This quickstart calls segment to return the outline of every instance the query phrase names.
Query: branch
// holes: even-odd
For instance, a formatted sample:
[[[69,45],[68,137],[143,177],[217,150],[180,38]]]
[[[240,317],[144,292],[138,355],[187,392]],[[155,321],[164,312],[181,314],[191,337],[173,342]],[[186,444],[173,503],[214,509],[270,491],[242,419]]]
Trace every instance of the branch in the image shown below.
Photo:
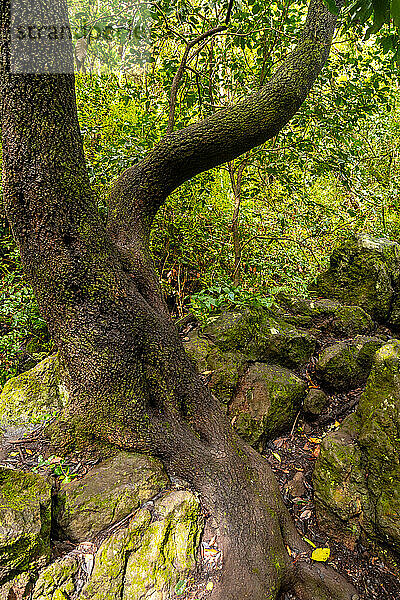
[[[176,101],[178,89],[181,79],[185,69],[190,51],[195,45],[207,38],[215,36],[218,33],[225,30],[227,26],[218,26],[207,31],[197,37],[191,41],[187,43],[181,62],[172,82],[169,103],[169,119],[166,133],[167,135],[171,133],[174,127],[175,115]]]
[[[231,160],[277,135],[297,111],[308,95],[328,56],[337,18],[329,12],[322,0],[311,0],[305,24],[297,46],[285,59],[269,81],[255,92],[249,95],[235,105],[215,113],[204,120],[169,134],[139,163],[122,173],[112,189],[109,205],[109,230],[115,239],[128,246],[139,230],[147,237],[155,214],[168,195],[181,184],[199,173]]]

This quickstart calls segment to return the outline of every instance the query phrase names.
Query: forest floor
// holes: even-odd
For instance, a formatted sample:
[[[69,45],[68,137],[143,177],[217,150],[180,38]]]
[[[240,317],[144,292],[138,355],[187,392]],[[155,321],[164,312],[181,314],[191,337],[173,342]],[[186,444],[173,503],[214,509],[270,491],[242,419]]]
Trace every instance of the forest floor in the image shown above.
[[[329,410],[313,422],[299,417],[294,426],[292,432],[269,442],[263,454],[270,464],[278,480],[286,504],[300,533],[318,548],[330,547],[329,564],[351,580],[364,600],[400,600],[400,578],[379,554],[359,543],[353,548],[349,548],[339,541],[327,536],[318,526],[313,498],[312,475],[315,462],[319,454],[319,446],[323,436],[338,425],[357,406],[362,388],[347,393],[330,396]],[[18,439],[8,439],[0,450],[1,465],[24,470],[36,470],[40,460],[45,461],[44,469],[58,478],[82,476],[101,459],[90,454],[60,458],[52,455],[48,440],[43,435],[43,426],[39,426],[36,430]],[[196,575],[187,581],[185,592],[175,596],[183,600],[200,600],[209,596],[214,581],[220,576],[222,564],[222,554],[213,541],[213,531],[217,531],[217,526],[209,517],[200,550],[199,569]],[[54,548],[54,557],[71,550],[74,545],[55,543]],[[286,593],[281,600],[296,600],[295,596]]]

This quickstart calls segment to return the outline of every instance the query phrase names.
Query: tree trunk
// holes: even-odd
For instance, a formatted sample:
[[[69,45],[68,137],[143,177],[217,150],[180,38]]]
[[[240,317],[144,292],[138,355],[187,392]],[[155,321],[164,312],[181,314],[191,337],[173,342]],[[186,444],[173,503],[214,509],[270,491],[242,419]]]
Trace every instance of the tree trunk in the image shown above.
[[[296,50],[269,86],[218,116],[168,136],[140,165],[124,173],[113,190],[108,228],[99,219],[85,166],[75,102],[73,75],[14,75],[9,72],[9,6],[2,2],[1,59],[1,109],[5,208],[20,250],[25,272],[33,287],[52,336],[64,358],[70,376],[70,402],[57,427],[65,444],[102,440],[125,449],[152,452],[163,460],[168,470],[190,481],[219,525],[224,564],[221,580],[212,593],[212,600],[273,600],[285,589],[294,591],[300,600],[356,600],[356,590],[329,567],[311,562],[309,548],[298,534],[283,503],[278,487],[267,461],[236,437],[217,399],[207,389],[186,353],[165,306],[147,247],[152,218],[168,193],[185,179],[224,160],[229,160],[277,132],[301,104],[326,58],[335,20],[318,0],[313,0],[303,35]]]

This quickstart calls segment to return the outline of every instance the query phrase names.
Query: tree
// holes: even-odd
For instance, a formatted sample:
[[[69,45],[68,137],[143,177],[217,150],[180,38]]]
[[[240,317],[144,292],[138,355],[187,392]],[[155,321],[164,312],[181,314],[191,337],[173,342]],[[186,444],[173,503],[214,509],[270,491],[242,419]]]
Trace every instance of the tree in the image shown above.
[[[297,45],[268,82],[239,103],[190,126],[168,134],[140,163],[123,172],[111,189],[107,226],[102,223],[90,185],[84,158],[75,101],[73,74],[13,75],[9,67],[10,4],[2,1],[1,60],[1,107],[5,207],[27,276],[69,372],[70,403],[52,433],[68,448],[82,444],[112,444],[128,450],[148,451],[162,458],[168,470],[188,480],[201,495],[204,503],[219,523],[225,562],[221,582],[213,591],[212,599],[276,599],[282,590],[291,590],[302,600],[357,600],[355,588],[326,565],[311,562],[309,548],[296,530],[283,503],[274,477],[266,461],[233,432],[217,399],[208,391],[184,349],[164,302],[148,249],[149,235],[154,215],[170,193],[179,185],[196,174],[237,157],[278,133],[302,104],[327,57],[336,19],[320,0],[310,0],[307,19]]]

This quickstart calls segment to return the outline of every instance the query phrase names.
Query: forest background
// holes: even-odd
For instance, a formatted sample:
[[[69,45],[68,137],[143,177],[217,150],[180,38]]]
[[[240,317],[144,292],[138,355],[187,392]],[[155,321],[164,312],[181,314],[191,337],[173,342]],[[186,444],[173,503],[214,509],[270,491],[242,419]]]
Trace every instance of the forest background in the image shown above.
[[[271,305],[280,290],[306,296],[309,283],[324,269],[331,250],[353,232],[364,231],[394,239],[399,238],[400,136],[400,108],[398,98],[398,65],[395,60],[397,37],[389,26],[374,34],[374,30],[353,7],[353,28],[339,28],[333,43],[330,57],[306,102],[292,120],[276,137],[233,162],[195,177],[173,193],[157,215],[151,242],[152,252],[168,305],[177,321],[189,313],[204,322],[218,310],[232,306]],[[239,99],[261,85],[295,44],[305,13],[307,3],[279,0],[267,6],[256,0],[234,1],[227,28],[213,33],[216,23],[221,30],[227,17],[227,6],[205,0],[171,2],[141,3],[128,19],[123,3],[78,1],[71,4],[78,67],[77,80],[78,110],[90,175],[97,194],[100,213],[107,219],[107,194],[111,183],[122,170],[140,160],[170,128],[173,116],[175,129],[196,121]],[[0,383],[31,367],[54,350],[31,289],[24,279],[18,255],[7,221],[0,212]],[[97,42],[91,54],[90,40]]]

